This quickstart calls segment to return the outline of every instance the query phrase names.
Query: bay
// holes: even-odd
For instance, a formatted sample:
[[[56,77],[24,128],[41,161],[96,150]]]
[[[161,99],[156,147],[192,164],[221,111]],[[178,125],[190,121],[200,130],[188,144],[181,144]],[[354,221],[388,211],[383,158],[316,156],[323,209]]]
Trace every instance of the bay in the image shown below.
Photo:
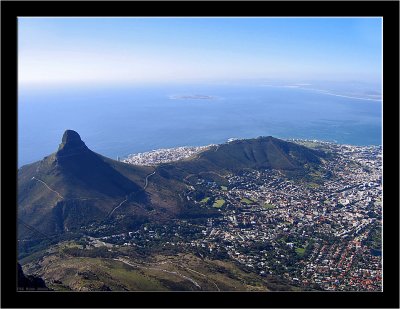
[[[215,85],[209,84],[191,85],[118,86],[104,86],[20,87],[18,103],[18,167],[37,161],[56,150],[64,131],[70,129],[77,131],[88,147],[94,151],[111,158],[124,157],[129,154],[161,148],[168,148],[180,146],[197,146],[222,143],[231,138],[251,138],[261,136],[272,136],[285,139],[291,138],[314,139],[354,145],[382,145],[382,102],[373,100],[365,100],[294,87],[272,87],[260,85],[222,84]],[[212,98],[196,97],[197,96],[209,96]]]

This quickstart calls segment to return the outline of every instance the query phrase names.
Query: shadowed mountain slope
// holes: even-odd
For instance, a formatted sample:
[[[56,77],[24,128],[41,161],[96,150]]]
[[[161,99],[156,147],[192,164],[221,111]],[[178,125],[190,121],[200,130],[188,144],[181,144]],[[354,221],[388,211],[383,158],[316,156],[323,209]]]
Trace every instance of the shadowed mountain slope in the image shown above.
[[[269,137],[235,141],[212,147],[189,159],[161,165],[155,167],[130,165],[107,158],[90,150],[75,131],[66,130],[57,151],[38,162],[21,167],[18,171],[18,204],[19,238],[42,238],[46,235],[54,235],[78,229],[89,224],[101,225],[104,220],[120,218],[112,224],[116,227],[133,226],[144,221],[155,221],[175,218],[181,215],[190,216],[205,210],[205,216],[210,212],[203,209],[195,209],[182,197],[186,187],[186,179],[192,175],[210,173],[220,175],[247,169],[276,169],[281,171],[306,173],[309,166],[318,166],[324,154],[296,144]]]
[[[315,151],[299,145],[274,138],[270,136],[268,137],[262,137],[254,139],[242,140],[238,140],[225,144],[219,146],[215,149],[200,154],[199,159],[212,163],[221,168],[232,170],[243,168],[269,168],[281,170],[290,170],[302,168],[305,163],[320,163],[319,154]]]
[[[147,216],[146,206],[152,203],[153,194],[143,191],[146,176],[153,172],[154,168],[148,167],[135,166],[112,160],[90,150],[81,139],[78,133],[68,129],[64,134],[57,152],[46,157],[42,160],[22,167],[18,171],[18,217],[20,222],[19,237],[44,237],[40,233],[48,234],[61,233],[92,222],[100,223],[119,205],[125,200],[123,207],[119,207],[117,212],[139,216]],[[175,196],[168,198],[154,198],[160,199],[172,206],[176,206]],[[162,195],[155,192],[156,196]]]
[[[176,174],[182,177],[187,174],[197,174],[202,172],[211,171],[220,173],[235,172],[244,169],[275,169],[285,171],[289,171],[304,170],[306,165],[317,165],[321,163],[321,159],[326,155],[322,152],[310,149],[303,146],[288,142],[276,138],[270,137],[261,137],[254,139],[238,140],[220,145],[214,146],[207,150],[198,154],[195,158],[162,166],[166,174],[172,175]]]

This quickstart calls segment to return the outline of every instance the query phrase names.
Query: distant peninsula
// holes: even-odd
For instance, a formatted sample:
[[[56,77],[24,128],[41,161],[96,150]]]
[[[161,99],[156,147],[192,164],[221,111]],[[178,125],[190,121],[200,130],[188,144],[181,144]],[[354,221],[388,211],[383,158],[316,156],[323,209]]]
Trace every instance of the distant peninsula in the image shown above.
[[[197,100],[211,100],[216,98],[217,97],[206,95],[202,95],[197,94],[193,95],[175,95],[169,96],[169,99],[180,100],[192,99]]]

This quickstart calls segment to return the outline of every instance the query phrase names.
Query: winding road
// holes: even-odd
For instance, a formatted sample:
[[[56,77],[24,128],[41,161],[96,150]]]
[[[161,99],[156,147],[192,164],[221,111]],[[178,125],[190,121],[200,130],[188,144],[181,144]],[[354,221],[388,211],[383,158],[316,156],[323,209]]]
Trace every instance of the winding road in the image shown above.
[[[106,217],[107,218],[111,216],[114,212],[126,202],[127,202],[128,198],[128,195],[125,200],[124,200],[118,205],[113,209],[112,210]],[[145,191],[147,187],[149,182],[148,181],[149,177],[155,174],[156,172],[157,171],[153,171],[153,172],[147,175],[145,179],[145,184],[142,190]]]
[[[129,199],[127,198],[123,201],[119,204],[119,205],[115,207],[107,217],[110,217],[113,213],[113,212],[119,208],[124,203]]]
[[[32,177],[31,180],[36,180],[40,182],[44,185],[51,191],[57,194],[59,198],[63,199],[64,198],[60,193],[55,190],[54,190],[48,186],[45,182],[35,177]]]
[[[192,269],[188,267],[183,267],[185,266],[179,265],[171,262],[167,262],[178,267],[180,267],[202,276],[206,278],[206,280],[211,282],[216,287],[219,292],[220,290],[217,284],[213,281],[209,279],[207,275],[204,274]]]
[[[146,176],[145,183],[145,187],[144,185],[143,190],[147,190],[146,189],[148,185],[148,178],[156,173],[156,171],[154,171],[154,172]]]
[[[184,279],[189,281],[194,284],[197,288],[201,289],[201,287],[195,280],[180,273],[175,271],[170,271],[163,269],[152,267],[148,267],[137,264],[136,263],[132,264],[121,258],[114,258],[114,260],[119,261],[123,263],[132,267],[142,268],[145,269],[162,271],[171,274],[176,275]]]

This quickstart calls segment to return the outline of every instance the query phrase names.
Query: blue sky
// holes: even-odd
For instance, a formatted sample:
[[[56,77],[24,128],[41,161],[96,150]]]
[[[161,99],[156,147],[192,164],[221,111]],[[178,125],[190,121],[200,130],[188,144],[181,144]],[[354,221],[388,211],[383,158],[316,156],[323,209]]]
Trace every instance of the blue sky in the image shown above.
[[[382,39],[381,32],[382,22],[380,18],[18,18],[18,64],[19,82],[25,84],[64,84],[139,83],[217,81],[241,79],[318,80],[380,82],[382,66]]]

